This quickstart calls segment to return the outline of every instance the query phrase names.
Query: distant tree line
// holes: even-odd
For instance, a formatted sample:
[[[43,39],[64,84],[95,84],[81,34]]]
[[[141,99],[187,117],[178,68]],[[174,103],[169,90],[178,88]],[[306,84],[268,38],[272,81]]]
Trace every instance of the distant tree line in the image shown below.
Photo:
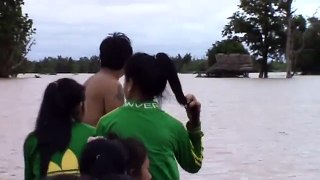
[[[100,60],[98,56],[91,56],[90,58],[86,57],[82,57],[78,59],[75,59],[71,57],[65,57],[59,56],[57,57],[45,57],[44,59],[37,61],[31,61],[27,60],[23,62],[19,68],[16,68],[13,74],[26,73],[52,74],[63,73],[96,73],[100,68]],[[193,58],[191,54],[187,52],[184,56],[178,55],[174,57],[171,57],[179,73],[185,73],[199,71],[205,71],[206,69],[207,61],[200,59]]]

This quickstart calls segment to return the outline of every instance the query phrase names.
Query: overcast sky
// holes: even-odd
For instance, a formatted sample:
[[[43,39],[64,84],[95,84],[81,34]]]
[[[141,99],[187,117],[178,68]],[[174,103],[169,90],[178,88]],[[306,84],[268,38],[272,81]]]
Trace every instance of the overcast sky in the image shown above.
[[[101,42],[109,33],[117,31],[126,33],[132,40],[134,51],[141,51],[149,53],[155,53],[161,51],[167,52],[171,55],[182,54],[189,52],[198,57],[203,57],[211,44],[218,40],[222,40],[221,33],[224,26],[227,22],[227,18],[237,9],[238,0],[25,0],[24,10],[34,21],[34,25],[37,29],[36,37],[36,44],[28,56],[31,59],[36,60],[48,56],[55,56],[59,55],[76,57],[98,55],[98,48]],[[298,9],[298,13],[308,16],[312,15],[320,5],[320,0],[297,0],[294,5]]]

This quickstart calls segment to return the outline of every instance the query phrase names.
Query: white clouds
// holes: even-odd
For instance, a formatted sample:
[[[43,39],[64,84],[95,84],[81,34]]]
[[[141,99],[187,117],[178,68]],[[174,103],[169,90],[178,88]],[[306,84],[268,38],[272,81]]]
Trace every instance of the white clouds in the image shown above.
[[[40,58],[44,56],[54,56],[59,54],[77,57],[97,54],[98,47],[102,39],[109,33],[116,31],[126,32],[132,40],[135,51],[145,51],[151,53],[155,53],[159,51],[164,51],[173,54],[190,52],[200,57],[203,55],[213,42],[221,39],[221,31],[228,19],[237,8],[238,0],[225,0],[223,1],[211,0],[109,0],[26,0],[25,12],[29,13],[30,17],[34,19],[34,24],[37,29],[36,39],[38,43],[28,57],[35,58]],[[307,8],[315,7],[316,1],[309,0],[305,0],[303,4],[297,4],[302,11],[311,11]]]

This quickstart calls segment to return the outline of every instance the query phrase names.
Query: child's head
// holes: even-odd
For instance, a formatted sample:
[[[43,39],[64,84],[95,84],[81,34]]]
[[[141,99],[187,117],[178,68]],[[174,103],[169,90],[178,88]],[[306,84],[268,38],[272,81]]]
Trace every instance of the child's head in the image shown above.
[[[101,178],[107,175],[113,174],[118,175],[123,175],[127,174],[127,167],[126,163],[127,161],[127,157],[125,148],[122,143],[118,140],[111,140],[103,138],[99,138],[89,142],[86,146],[82,154],[80,161],[80,171],[81,175],[86,175],[93,178]]]
[[[128,60],[132,55],[133,51],[130,39],[123,33],[121,33],[117,32],[119,33],[114,33],[110,35],[105,39],[102,42],[100,46],[100,54],[101,66],[102,68],[106,68],[117,71],[122,70]]]
[[[94,138],[90,138],[89,142],[83,152],[80,162],[80,171],[81,175],[85,175],[94,178],[98,178],[114,176],[119,175],[128,175],[134,179],[145,180],[151,180],[151,175],[149,172],[149,161],[147,151],[143,143],[133,138],[121,139],[115,134],[112,133],[108,135],[108,138],[98,137]]]
[[[122,141],[127,151],[128,155],[128,167],[130,176],[141,180],[149,180],[151,179],[151,175],[149,171],[149,161],[148,157],[147,150],[144,145],[144,144],[137,140],[132,138],[128,138],[123,140]]]

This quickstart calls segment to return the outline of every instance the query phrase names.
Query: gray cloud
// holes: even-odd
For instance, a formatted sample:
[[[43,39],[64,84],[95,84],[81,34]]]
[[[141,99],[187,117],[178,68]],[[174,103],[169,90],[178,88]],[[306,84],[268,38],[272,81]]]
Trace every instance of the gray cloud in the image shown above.
[[[98,54],[98,48],[101,41],[107,34],[116,31],[124,32],[133,40],[134,51],[144,51],[150,53],[155,53],[160,51],[164,51],[172,55],[189,52],[199,57],[204,56],[207,50],[214,41],[222,39],[221,35],[221,31],[229,16],[237,9],[238,0],[169,0],[54,0],[25,0],[25,6],[24,10],[34,19],[34,25],[37,29],[37,33],[35,36],[37,42],[28,58],[37,59],[47,56],[54,56],[58,55],[78,57]],[[298,13],[306,14],[311,16],[316,9],[319,0],[305,0],[299,1],[294,5],[299,9]]]

